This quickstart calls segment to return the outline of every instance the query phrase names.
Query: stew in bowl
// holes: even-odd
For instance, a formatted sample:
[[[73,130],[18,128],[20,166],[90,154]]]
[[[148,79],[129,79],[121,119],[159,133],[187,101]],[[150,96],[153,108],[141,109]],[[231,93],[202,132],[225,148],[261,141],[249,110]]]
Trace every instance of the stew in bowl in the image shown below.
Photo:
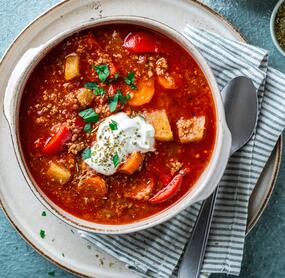
[[[109,24],[85,29],[70,35],[51,49],[40,61],[27,77],[19,105],[18,136],[22,157],[30,175],[43,195],[52,203],[72,216],[85,222],[107,225],[123,225],[132,224],[148,219],[173,207],[193,189],[212,161],[216,150],[219,123],[216,100],[207,76],[194,57],[176,41],[149,28],[132,24]]]

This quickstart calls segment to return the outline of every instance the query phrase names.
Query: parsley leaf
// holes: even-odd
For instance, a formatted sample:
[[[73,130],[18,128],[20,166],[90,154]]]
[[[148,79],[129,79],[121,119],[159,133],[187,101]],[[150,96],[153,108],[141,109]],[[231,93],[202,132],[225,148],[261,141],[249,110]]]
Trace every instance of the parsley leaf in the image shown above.
[[[91,150],[89,147],[87,148],[83,151],[81,155],[83,160],[89,159],[91,156]]]
[[[89,83],[85,83],[84,86],[86,88],[91,90],[95,90],[98,86],[95,82],[87,82]]]
[[[48,275],[51,276],[55,276],[55,271],[52,271],[48,272]]]
[[[43,240],[45,237],[45,231],[41,229],[40,232],[40,236]]]
[[[114,96],[109,99],[109,106],[110,112],[114,112],[116,110],[118,102],[119,96],[118,98],[118,94],[115,94]]]
[[[85,133],[86,132],[88,133],[91,132],[92,128],[90,123],[86,123],[83,129]]]
[[[102,82],[105,82],[110,74],[109,67],[107,64],[103,64],[101,65],[96,66],[94,64],[93,67],[97,73],[99,78]]]
[[[119,99],[121,103],[121,104],[125,105],[127,102],[131,97],[129,93],[128,93],[124,96],[121,94],[119,95]]]
[[[103,95],[105,94],[105,90],[103,88],[99,87],[97,83],[93,82],[89,82],[85,84],[84,83],[84,87],[93,91],[93,94],[98,95]]]
[[[99,119],[99,115],[91,108],[89,108],[84,110],[79,113],[79,116],[83,118],[85,122],[89,123],[91,122],[96,123]]]
[[[117,153],[113,156],[113,160],[112,158],[114,166],[117,167],[119,164],[119,157]]]
[[[131,71],[131,72],[128,73],[127,77],[124,78],[125,83],[130,86],[132,90],[136,90],[137,88],[135,84],[134,85],[135,81],[135,73]]]
[[[101,96],[105,94],[105,90],[103,88],[99,87],[98,86],[95,90],[95,95],[101,95]]]
[[[119,88],[116,93],[113,97],[109,98],[109,104],[110,112],[114,112],[116,109],[118,104],[118,100],[124,106],[131,97],[129,93],[128,93],[124,96],[120,90]]]
[[[111,130],[117,130],[118,128],[118,123],[116,121],[112,120],[111,119],[111,123],[109,123],[109,126]]]
[[[46,216],[47,215],[45,211],[43,211],[41,215],[44,216]]]

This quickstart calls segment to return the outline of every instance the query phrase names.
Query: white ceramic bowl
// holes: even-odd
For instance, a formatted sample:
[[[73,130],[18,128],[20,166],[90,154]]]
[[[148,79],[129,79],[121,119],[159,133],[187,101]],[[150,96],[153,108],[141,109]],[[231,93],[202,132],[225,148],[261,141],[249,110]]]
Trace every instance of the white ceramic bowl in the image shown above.
[[[227,164],[231,146],[231,135],[226,124],[224,109],[219,90],[216,81],[212,72],[206,61],[198,51],[184,36],[173,29],[157,21],[142,17],[134,16],[112,16],[86,22],[75,28],[71,29],[59,34],[46,43],[35,48],[29,49],[22,57],[14,69],[9,80],[5,91],[4,106],[4,113],[9,124],[14,148],[17,159],[22,172],[30,188],[37,198],[52,212],[58,217],[69,224],[83,230],[97,233],[116,234],[129,233],[145,229],[163,222],[174,216],[195,202],[205,199],[213,192],[221,178]],[[19,138],[19,108],[24,87],[29,76],[39,62],[53,47],[72,34],[85,29],[97,26],[109,24],[118,24],[125,23],[139,25],[157,31],[175,41],[185,49],[194,59],[202,70],[207,79],[212,92],[215,104],[216,112],[217,129],[216,134],[216,141],[212,157],[207,167],[191,190],[169,207],[162,211],[152,216],[130,224],[114,225],[108,225],[85,221],[70,214],[59,207],[51,201],[37,185],[29,171],[24,159]]]
[[[270,31],[273,42],[276,47],[283,56],[285,56],[285,50],[281,48],[281,47],[278,42],[275,33],[275,27],[274,29],[276,15],[282,3],[284,3],[285,0],[279,0],[275,6],[272,12],[270,22]]]

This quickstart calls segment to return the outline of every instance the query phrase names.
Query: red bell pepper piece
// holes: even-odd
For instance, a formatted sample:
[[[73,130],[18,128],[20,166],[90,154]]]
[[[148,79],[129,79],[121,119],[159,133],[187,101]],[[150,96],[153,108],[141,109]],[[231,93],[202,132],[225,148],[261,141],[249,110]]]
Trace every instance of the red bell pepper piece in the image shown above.
[[[148,201],[153,204],[158,204],[166,201],[170,199],[176,195],[180,189],[182,184],[183,178],[183,176],[189,173],[190,171],[189,167],[184,169],[180,170],[180,172],[171,180],[169,184],[158,192]]]
[[[71,139],[72,135],[69,129],[64,125],[58,129],[58,130],[52,137],[48,138],[43,148],[43,152],[46,154],[53,154],[58,152],[62,150],[64,146],[64,144],[68,142]]]
[[[124,40],[123,47],[135,53],[156,53],[160,51],[159,46],[159,44],[155,37],[151,34],[147,32],[143,31],[139,31],[137,32],[129,33]]]

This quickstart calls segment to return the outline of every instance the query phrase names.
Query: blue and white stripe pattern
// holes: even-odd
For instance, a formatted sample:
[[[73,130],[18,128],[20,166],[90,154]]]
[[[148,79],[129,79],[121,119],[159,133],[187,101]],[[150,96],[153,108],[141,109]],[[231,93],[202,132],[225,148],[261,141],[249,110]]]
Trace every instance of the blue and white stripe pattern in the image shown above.
[[[208,277],[210,273],[224,273],[238,275],[240,271],[243,254],[247,217],[249,197],[275,145],[285,126],[285,75],[276,70],[268,67],[268,56],[265,50],[241,43],[224,39],[213,33],[187,26],[184,34],[200,51],[209,63],[217,79],[220,90],[233,78],[237,76],[246,76],[252,79],[258,91],[259,103],[259,119],[254,135],[248,144],[232,156],[224,175],[220,183],[218,195],[205,256],[201,277]],[[168,277],[175,276],[178,263],[195,221],[201,204],[197,203],[190,207],[168,222],[142,232],[119,236],[92,235],[92,242],[107,253],[114,256],[140,275],[148,277]]]

